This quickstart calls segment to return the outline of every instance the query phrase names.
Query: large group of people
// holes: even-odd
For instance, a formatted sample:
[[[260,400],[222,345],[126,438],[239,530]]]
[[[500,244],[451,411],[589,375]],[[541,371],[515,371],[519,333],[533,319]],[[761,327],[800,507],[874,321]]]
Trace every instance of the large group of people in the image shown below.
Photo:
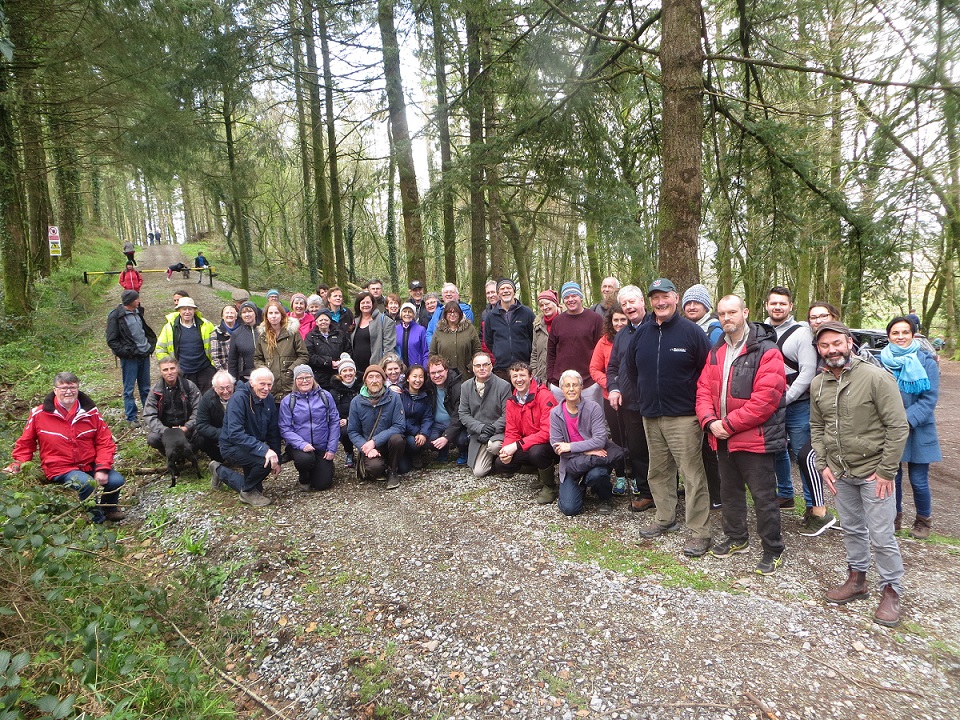
[[[766,297],[764,322],[751,321],[744,299],[730,294],[715,303],[703,284],[680,291],[669,278],[656,279],[645,289],[604,278],[601,302],[589,308],[581,285],[572,281],[537,294],[538,313],[518,301],[516,283],[506,278],[487,283],[487,304],[476,316],[452,282],[431,294],[415,279],[406,299],[384,294],[381,280],[370,280],[349,310],[343,289],[321,284],[313,294],[294,293],[286,306],[277,290],[269,290],[263,310],[239,290],[211,323],[186,291],[175,292],[175,305],[158,335],[144,322],[137,289],[126,286],[107,323],[107,343],[121,362],[126,422],[138,424],[137,385],[148,445],[164,452],[165,429],[181,430],[194,451],[208,455],[212,487],[229,486],[249,506],[269,505],[262,483],[290,460],[306,493],[333,487],[337,453],[361,480],[383,479],[386,490],[399,488],[401,475],[434,463],[456,462],[477,476],[535,473],[536,503],[556,505],[565,516],[580,514],[591,495],[600,514],[611,514],[613,497],[630,495],[630,510],[654,513],[639,535],[650,540],[680,530],[681,496],[687,537],[683,554],[724,558],[749,551],[747,490],[753,502],[761,552],[755,572],[768,576],[782,566],[785,546],[780,511],[796,507],[790,464],[798,463],[805,508],[802,535],[817,536],[839,523],[826,506],[824,486],[835,495],[851,572],[846,582],[826,593],[831,602],[843,603],[867,596],[865,576],[873,553],[880,574],[881,602],[874,619],[886,625],[899,621],[903,568],[895,535],[902,522],[902,467],[906,468],[917,509],[911,535],[928,538],[932,522],[928,466],[940,458],[934,414],[939,384],[937,360],[916,340],[917,326],[910,317],[896,317],[887,328],[889,343],[877,359],[857,347],[832,304],[812,302],[806,323],[794,317],[791,290],[774,286]],[[14,472],[39,449],[46,478],[78,488],[83,498],[102,485],[96,520],[121,518],[117,500],[122,479],[112,467],[115,446],[99,413],[71,373],[60,373],[50,396],[32,414],[6,471]],[[720,511],[723,538],[711,535],[711,511]],[[150,387],[150,356],[156,354],[161,379]]]

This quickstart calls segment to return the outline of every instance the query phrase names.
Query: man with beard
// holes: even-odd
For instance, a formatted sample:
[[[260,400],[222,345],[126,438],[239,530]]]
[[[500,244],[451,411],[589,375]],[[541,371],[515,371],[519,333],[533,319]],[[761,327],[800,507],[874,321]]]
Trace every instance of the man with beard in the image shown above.
[[[786,387],[781,353],[777,349],[773,329],[766,325],[748,322],[748,310],[740,296],[728,295],[718,303],[717,309],[723,332],[723,340],[712,347],[698,381],[696,406],[699,423],[707,434],[711,450],[718,455],[723,527],[726,537],[710,549],[713,556],[723,558],[749,551],[746,490],[750,492],[756,513],[758,534],[762,545],[762,557],[756,568],[757,574],[772,575],[782,563],[784,547],[781,531],[780,514],[776,499],[775,453],[785,446],[783,396]]]
[[[894,481],[909,432],[909,426],[897,384],[892,375],[854,355],[852,335],[846,326],[836,320],[822,323],[816,332],[816,348],[825,365],[811,384],[811,441],[817,456],[816,466],[835,499],[844,530],[843,536],[849,572],[847,581],[825,593],[828,602],[843,604],[869,596],[866,575],[873,554],[881,590],[881,601],[874,615],[875,622],[891,627],[900,623],[903,563],[894,528],[896,510]]]

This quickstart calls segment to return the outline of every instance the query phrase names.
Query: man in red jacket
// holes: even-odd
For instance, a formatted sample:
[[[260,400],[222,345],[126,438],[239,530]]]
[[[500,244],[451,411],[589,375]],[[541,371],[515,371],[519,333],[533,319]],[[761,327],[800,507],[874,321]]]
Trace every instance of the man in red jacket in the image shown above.
[[[537,468],[539,482],[542,487],[535,501],[539,504],[550,504],[557,499],[557,486],[554,471],[558,459],[550,443],[550,410],[558,404],[550,389],[539,385],[533,377],[530,365],[518,360],[510,366],[509,371],[514,392],[506,401],[506,424],[503,444],[494,462],[493,473],[503,473],[517,471],[522,466],[531,465]]]
[[[118,508],[119,492],[125,480],[113,467],[116,446],[110,430],[91,399],[79,390],[79,379],[72,372],[60,372],[54,378],[54,388],[41,405],[34,408],[22,434],[15,444],[12,454],[13,460],[2,472],[13,474],[20,472],[22,464],[30,461],[39,448],[41,466],[48,482],[62,484],[76,490],[81,501],[90,496],[98,485],[102,487],[102,493],[90,517],[96,522],[124,520],[125,514]]]
[[[782,356],[776,344],[776,333],[767,325],[748,322],[748,310],[740,296],[728,295],[718,303],[717,310],[724,334],[711,349],[697,383],[696,410],[699,423],[707,434],[711,447],[718,453],[722,510],[722,524],[726,537],[712,547],[711,554],[718,559],[747,552],[749,543],[745,487],[749,489],[754,501],[758,533],[763,548],[762,558],[756,568],[757,574],[770,575],[782,564],[784,547],[776,491],[775,459],[786,443],[784,396],[786,385]]]

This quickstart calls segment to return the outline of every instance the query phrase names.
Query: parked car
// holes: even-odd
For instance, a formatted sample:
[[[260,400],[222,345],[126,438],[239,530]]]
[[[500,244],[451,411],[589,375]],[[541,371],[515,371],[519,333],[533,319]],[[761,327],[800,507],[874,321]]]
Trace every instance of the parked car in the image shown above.
[[[851,333],[855,342],[862,348],[867,349],[873,356],[879,356],[880,352],[889,342],[886,332],[884,330],[870,329],[851,329]],[[922,334],[916,334],[914,337],[920,342],[921,346],[933,355],[938,364],[939,362],[939,356],[937,350],[929,340]]]

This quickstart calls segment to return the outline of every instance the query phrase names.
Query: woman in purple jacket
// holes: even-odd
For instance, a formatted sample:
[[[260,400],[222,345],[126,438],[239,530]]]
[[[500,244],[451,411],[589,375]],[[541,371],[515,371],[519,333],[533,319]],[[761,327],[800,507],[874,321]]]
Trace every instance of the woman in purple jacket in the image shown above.
[[[339,414],[333,397],[316,383],[312,369],[307,365],[298,365],[294,370],[294,387],[291,393],[279,401],[279,425],[281,437],[286,443],[288,452],[298,471],[301,490],[314,492],[330,488],[333,483],[333,461],[340,438]]]

